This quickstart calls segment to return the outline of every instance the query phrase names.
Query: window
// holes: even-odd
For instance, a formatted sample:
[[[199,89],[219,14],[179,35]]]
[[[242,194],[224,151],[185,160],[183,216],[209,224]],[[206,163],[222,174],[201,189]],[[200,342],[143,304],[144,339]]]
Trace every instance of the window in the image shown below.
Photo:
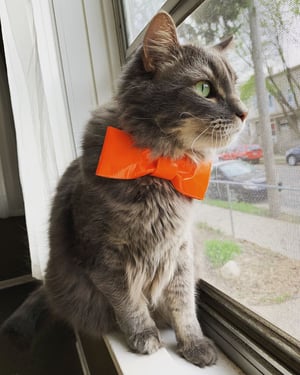
[[[255,128],[250,134],[242,134],[239,144],[249,144],[258,143],[263,148],[264,154],[271,155],[272,161],[262,157],[253,160],[247,155],[242,156],[231,152],[232,159],[243,159],[249,164],[257,163],[254,170],[243,173],[241,166],[237,167],[233,161],[219,162],[218,169],[223,171],[223,177],[217,181],[212,181],[205,201],[199,205],[199,216],[200,226],[198,255],[202,278],[261,316],[288,334],[300,344],[300,324],[298,298],[300,290],[300,252],[299,248],[300,234],[300,188],[298,167],[292,169],[286,164],[285,151],[295,144],[300,144],[300,107],[285,107],[285,94],[287,85],[300,88],[295,76],[300,70],[300,56],[292,61],[289,68],[285,67],[287,55],[280,56],[281,47],[286,55],[294,46],[280,42],[281,38],[288,40],[296,30],[285,23],[295,17],[300,21],[295,4],[285,5],[281,1],[270,2],[256,1],[257,14],[253,14],[245,2],[233,2],[235,7],[228,7],[227,3],[208,0],[186,19],[179,29],[181,40],[204,44],[214,44],[225,35],[235,33],[235,50],[230,52],[228,58],[235,68],[239,77],[238,84],[242,95],[247,98],[249,113],[248,122],[251,128],[258,120],[260,128],[268,127],[267,132],[255,133]],[[267,84],[265,94],[255,87],[249,87],[250,78],[258,73],[257,62],[253,60],[251,52],[256,41],[253,28],[258,26],[253,22],[258,22],[260,36],[265,46],[261,53],[263,61],[263,70],[276,72],[271,81]],[[294,118],[294,130],[287,134],[277,134],[268,112],[261,113],[259,103],[265,99],[267,110],[274,109],[274,99],[278,104],[277,114],[289,121]],[[275,150],[275,142],[281,145],[280,150]],[[263,118],[266,114],[268,119],[265,125]],[[283,188],[279,191],[277,187],[279,183]],[[299,99],[300,91],[296,91]],[[217,183],[218,189],[214,188]]]
[[[273,97],[270,93],[268,96],[269,106],[270,110],[274,109],[273,108]]]
[[[228,1],[206,0],[196,9],[190,6],[190,15],[177,18],[179,38],[182,43],[213,45],[227,35],[235,34],[235,49],[228,52],[228,58],[238,74],[238,87],[242,97],[249,109],[246,131],[242,133],[236,145],[250,146],[241,155],[231,151],[231,160],[216,161],[206,199],[198,204],[199,213],[196,226],[196,261],[202,281],[200,288],[200,310],[207,325],[207,330],[225,347],[230,341],[232,350],[240,353],[239,362],[243,368],[250,367],[253,374],[300,373],[299,351],[300,347],[300,192],[300,167],[296,158],[289,165],[287,156],[290,149],[300,145],[300,88],[299,84],[300,64],[300,55],[292,52],[299,48],[300,38],[298,30],[300,9],[297,1],[284,2],[279,0]],[[289,124],[285,132],[276,131],[275,120],[270,118],[270,108],[278,125]],[[247,357],[253,354],[251,365],[244,363]]]
[[[280,122],[280,125],[281,129],[288,129],[288,125],[289,125],[286,119],[282,119]]]
[[[127,38],[128,44],[132,43],[137,36],[144,28],[152,17],[161,7],[165,1],[163,0],[152,0],[151,2],[142,0],[128,0],[123,2],[126,20]]]
[[[291,88],[288,88],[287,98],[288,102],[290,105],[294,105],[294,95]]]
[[[267,167],[265,159],[260,158],[255,177],[257,189],[263,180],[266,185],[275,185],[280,182],[287,187],[291,185],[299,191],[287,190],[279,192],[273,187],[267,186],[268,198],[260,202],[253,193],[253,200],[247,203],[249,212],[241,212],[244,203],[249,196],[241,194],[236,202],[233,217],[236,218],[235,226],[242,226],[241,219],[245,219],[244,227],[237,236],[250,242],[242,244],[241,251],[247,259],[244,266],[241,254],[232,261],[234,266],[241,262],[238,268],[240,273],[238,278],[234,277],[234,268],[231,282],[226,269],[206,267],[208,271],[207,278],[220,288],[252,308],[300,340],[300,334],[290,322],[299,323],[296,316],[297,306],[295,299],[299,292],[297,285],[300,281],[296,275],[300,275],[300,254],[295,249],[295,241],[299,241],[300,231],[298,225],[300,217],[299,207],[293,209],[291,203],[295,195],[299,195],[300,187],[297,176],[298,171],[291,172],[287,165],[278,165],[277,160],[281,158],[284,163],[283,155],[277,154],[271,164]],[[229,58],[239,75],[239,84],[241,88],[255,72],[250,50],[252,44],[250,27],[249,10],[246,3],[240,1],[236,8],[229,10],[222,2],[206,1],[178,28],[182,40],[187,41],[191,40],[196,43],[211,44],[215,43],[226,34],[231,34],[235,29],[236,46],[235,51],[230,52]],[[277,101],[281,105],[279,92],[284,90],[289,81],[294,82],[295,76],[289,78],[287,72],[282,69],[283,59],[280,55],[280,46],[287,52],[291,47],[287,45],[275,44],[276,32],[281,37],[289,38],[294,30],[279,24],[297,17],[295,7],[284,7],[284,14],[278,13],[281,8],[280,2],[276,1],[272,6],[264,2],[257,2],[257,8],[261,23],[260,27],[261,37],[266,46],[266,51],[262,51],[264,69],[277,71],[277,75],[273,80],[273,87],[267,87],[272,93],[275,88],[278,92]],[[258,143],[265,147],[262,137],[254,138],[252,133],[252,139],[243,138],[242,143]],[[268,182],[265,176],[265,171],[268,167],[275,171],[275,178],[272,182]],[[258,231],[254,235],[255,225],[250,223],[261,219],[261,224],[264,228],[263,232]],[[296,141],[290,138],[280,141],[286,143],[287,149]],[[300,70],[300,56],[298,61],[294,60],[293,71]],[[273,233],[277,225],[287,228],[280,233]],[[210,200],[204,203],[215,207],[221,203]],[[267,102],[273,106],[273,94],[268,93]],[[270,135],[275,135],[275,127],[272,122]],[[250,207],[258,209],[255,215],[250,214]],[[296,121],[299,127],[299,114],[295,113]],[[298,130],[296,139],[300,144],[300,134]],[[285,315],[291,313],[288,325]],[[273,22],[268,23],[268,17],[271,13]],[[269,240],[278,236],[276,244]],[[292,238],[286,239],[286,233],[292,234]],[[288,113],[281,111],[280,115],[290,116]],[[229,169],[234,170],[234,165],[227,164]],[[270,239],[262,239],[267,232]],[[249,185],[251,192],[255,189],[253,185]],[[276,204],[272,200],[273,193],[276,198]],[[256,91],[256,97],[260,98],[261,94]],[[262,265],[271,264],[271,269]],[[203,262],[212,261],[206,257]],[[212,230],[215,224],[211,219]],[[295,309],[289,309],[294,303]],[[256,119],[249,118],[250,123]],[[260,120],[260,127],[264,126]],[[254,246],[251,251],[248,247]],[[226,215],[224,210],[221,215]],[[254,103],[250,100],[250,106]],[[279,200],[280,206],[276,205]],[[273,215],[274,219],[268,217]],[[280,314],[285,317],[281,319]],[[262,259],[266,261],[261,263]]]

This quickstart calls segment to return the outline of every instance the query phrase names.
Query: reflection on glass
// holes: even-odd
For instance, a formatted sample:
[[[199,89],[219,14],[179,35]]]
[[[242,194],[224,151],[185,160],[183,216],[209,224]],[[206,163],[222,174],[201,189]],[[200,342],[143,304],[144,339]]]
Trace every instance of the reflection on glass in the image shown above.
[[[215,0],[206,0],[178,29],[181,42],[211,46],[227,35],[234,34],[235,48],[228,52],[228,58],[238,74],[238,86],[241,97],[248,107],[249,111],[244,130],[239,138],[230,148],[221,151],[215,163],[206,201],[199,204],[195,242],[197,264],[199,268],[199,275],[300,341],[300,132],[300,7],[298,1],[265,0],[239,1],[229,0],[222,2]],[[248,163],[250,173],[243,173],[244,163]],[[249,167],[250,163],[255,164],[255,169]]]
[[[232,162],[234,163],[225,163],[223,169],[223,173],[228,177],[234,178],[240,175],[247,175],[254,171],[250,164],[246,163],[236,162]]]
[[[165,1],[166,0],[153,0],[149,1],[141,0],[124,0],[123,3],[125,13],[127,34],[127,38],[128,44],[132,43],[133,41],[144,28],[150,20],[157,12],[161,8]]]

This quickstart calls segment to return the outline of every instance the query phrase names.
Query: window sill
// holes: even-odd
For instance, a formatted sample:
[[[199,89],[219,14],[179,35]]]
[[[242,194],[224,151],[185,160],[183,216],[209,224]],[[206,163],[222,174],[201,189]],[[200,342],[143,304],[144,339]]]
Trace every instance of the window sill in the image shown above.
[[[200,371],[204,374],[216,375],[221,373],[224,375],[240,375],[245,374],[240,370],[231,362],[227,358],[223,353],[219,351],[218,361],[215,366],[200,369],[179,356],[176,352],[176,341],[174,333],[171,329],[161,331],[163,341],[165,346],[155,353],[151,355],[142,355],[136,354],[130,351],[123,337],[120,333],[115,333],[104,336],[104,339],[117,371],[121,375],[140,375],[141,371],[145,375],[152,375],[161,373],[161,369],[168,369],[168,373],[174,375],[188,375],[199,374]]]
[[[230,358],[231,358],[248,374],[262,374],[267,375],[283,374],[287,375],[294,374],[300,374],[299,342],[264,319],[203,280],[198,284],[197,295],[198,312],[201,317],[201,323],[204,330]]]
[[[103,353],[105,350],[113,371],[109,373],[124,375],[131,375],[140,374],[142,370],[144,375],[160,373],[162,368],[168,368],[168,373],[177,374],[196,374],[196,373],[232,375],[237,374],[268,374],[273,375],[278,374],[299,374],[299,343],[266,321],[204,281],[198,284],[197,303],[203,329],[223,351],[219,351],[219,360],[215,366],[200,369],[180,357],[176,352],[176,342],[174,333],[171,329],[161,331],[165,346],[156,353],[149,355],[141,355],[132,353],[129,349],[123,336],[119,333],[114,333],[103,337],[110,355],[111,360],[104,344],[102,350],[96,341],[92,346],[94,354],[86,362],[85,344],[79,351],[85,374],[97,374],[98,370],[90,372],[91,367],[97,358],[103,363]],[[81,338],[77,336],[79,348],[81,343]],[[238,364],[239,370],[233,362]],[[226,354],[232,361],[227,359]]]

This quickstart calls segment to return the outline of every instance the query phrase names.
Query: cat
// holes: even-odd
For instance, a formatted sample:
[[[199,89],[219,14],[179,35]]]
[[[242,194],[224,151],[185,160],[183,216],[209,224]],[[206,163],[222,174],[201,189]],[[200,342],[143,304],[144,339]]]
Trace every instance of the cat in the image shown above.
[[[125,67],[121,77],[118,91],[111,103],[95,111],[87,126],[82,145],[82,155],[72,162],[59,182],[51,211],[49,234],[50,244],[50,254],[44,283],[5,324],[6,328],[13,325],[14,319],[30,315],[31,308],[36,305],[35,316],[49,306],[56,316],[68,322],[72,327],[97,336],[115,329],[121,329],[130,347],[134,352],[151,354],[158,350],[162,344],[156,321],[163,320],[175,330],[178,352],[189,361],[201,367],[214,364],[217,358],[216,350],[212,341],[204,336],[196,316],[192,240],[191,236],[193,199],[176,190],[169,180],[148,175],[133,179],[116,179],[97,176],[95,172],[108,126],[113,127],[129,135],[136,148],[150,150],[151,158],[165,157],[175,161],[187,156],[194,163],[202,163],[211,157],[212,150],[226,146],[241,130],[247,111],[235,90],[236,75],[224,56],[224,51],[230,46],[232,37],[213,47],[199,47],[179,44],[173,20],[166,12],[159,12],[151,21],[146,32],[143,43]],[[115,154],[116,159],[126,157],[120,151]]]

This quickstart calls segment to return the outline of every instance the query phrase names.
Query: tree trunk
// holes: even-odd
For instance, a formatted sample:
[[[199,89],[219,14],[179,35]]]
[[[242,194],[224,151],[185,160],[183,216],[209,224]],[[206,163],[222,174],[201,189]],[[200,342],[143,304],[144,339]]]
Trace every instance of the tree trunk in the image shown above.
[[[259,116],[259,120],[262,132],[262,137],[264,156],[264,162],[267,181],[268,185],[277,185],[277,180],[275,168],[275,161],[273,149],[272,133],[269,113],[267,92],[265,80],[265,75],[263,69],[263,56],[261,46],[261,37],[259,24],[257,14],[256,0],[252,0],[249,11],[250,29],[250,36],[252,44],[252,56],[254,68],[257,100]],[[268,189],[268,199],[270,212],[271,216],[275,217],[279,215],[280,211],[280,206],[279,193],[277,189]]]

